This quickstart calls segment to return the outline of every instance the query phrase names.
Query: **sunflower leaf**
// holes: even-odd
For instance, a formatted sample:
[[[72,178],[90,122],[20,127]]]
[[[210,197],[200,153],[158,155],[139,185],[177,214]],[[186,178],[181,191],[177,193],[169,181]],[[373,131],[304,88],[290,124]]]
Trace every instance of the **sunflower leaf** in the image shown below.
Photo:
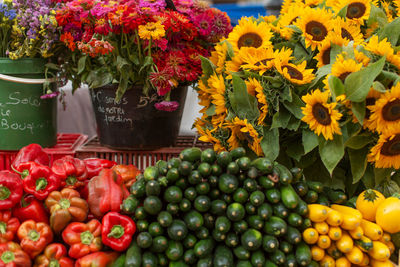
[[[347,10],[348,6],[347,5],[341,9],[337,14],[336,17],[346,18]]]
[[[376,92],[377,91],[381,93],[385,93],[386,91],[386,89],[384,85],[378,81],[374,81],[373,84],[373,88]]]
[[[366,170],[367,164],[367,155],[369,151],[370,150],[366,147],[365,147],[361,149],[348,149],[348,153],[351,167],[351,171],[353,179],[352,180],[353,184],[354,184],[360,181]]]
[[[363,124],[363,121],[365,117],[366,109],[366,105],[365,101],[361,102],[353,102],[352,105],[352,111],[361,125]]]
[[[382,185],[382,182],[390,178],[390,177],[392,170],[393,169],[383,168],[374,168],[375,184],[379,186],[380,185]]]
[[[212,62],[208,59],[204,57],[200,56],[202,69],[203,71],[203,75],[202,79],[205,84],[207,84],[206,82],[210,76],[214,73],[215,67]]]
[[[382,9],[375,6],[376,5],[371,5],[370,17],[369,18],[367,21],[368,28],[369,27],[371,27],[373,23],[378,23],[379,27],[382,27],[387,24],[387,18],[385,13]]]
[[[273,129],[269,129],[266,127],[264,127],[263,135],[263,139],[261,141],[261,147],[266,158],[271,159],[269,160],[273,161],[278,157],[280,149],[279,140],[279,131],[277,128]]]
[[[345,146],[351,149],[359,150],[360,149],[364,147],[368,144],[372,142],[373,142],[373,140],[370,135],[355,135],[350,138],[345,142]]]
[[[342,82],[338,77],[331,75],[328,79],[329,88],[333,98],[334,99],[339,96],[345,94],[345,90],[344,86]]]
[[[303,130],[302,133],[302,141],[304,149],[304,154],[306,154],[313,150],[314,148],[318,146],[318,137],[314,132],[307,130]]]
[[[343,137],[340,135],[334,135],[334,139],[332,140],[325,140],[324,137],[320,136],[319,139],[319,151],[321,158],[322,161],[330,174],[332,175],[333,171],[344,155],[344,150]]]
[[[296,140],[297,141],[293,141],[289,143],[288,143],[286,151],[287,155],[296,160],[297,161],[299,161],[304,154],[303,146]]]
[[[272,122],[271,129],[278,128],[286,128],[286,126],[287,126],[291,116],[291,113],[288,112],[288,110],[282,107],[279,110],[279,112],[276,112],[273,117]]]
[[[368,93],[375,79],[382,71],[383,67],[385,63],[385,57],[382,57],[381,59],[365,68],[364,68],[357,72],[351,73],[345,80],[345,90],[347,99],[348,99],[354,102],[361,102],[365,100]]]
[[[244,81],[236,74],[232,74],[233,92],[229,94],[229,98],[232,105],[232,109],[234,110],[238,117],[243,119],[246,118],[250,121],[256,120],[259,116],[258,104],[257,99],[253,96],[248,94],[246,85]]]
[[[400,18],[396,18],[396,19],[382,27],[379,31],[378,33],[379,39],[380,41],[386,38],[392,45],[392,46],[396,46],[400,35]]]
[[[310,88],[314,87],[322,78],[331,73],[332,64],[328,64],[330,65],[325,65],[319,68],[318,69],[316,73],[316,77],[310,85]]]
[[[297,94],[293,94],[292,97],[292,102],[284,101],[283,104],[297,119],[301,119],[303,117],[303,113],[302,112],[301,107],[304,107],[304,103],[303,102]]]
[[[362,178],[361,179],[366,188],[373,188],[375,187],[374,172],[374,167],[370,164],[368,164],[365,172]]]

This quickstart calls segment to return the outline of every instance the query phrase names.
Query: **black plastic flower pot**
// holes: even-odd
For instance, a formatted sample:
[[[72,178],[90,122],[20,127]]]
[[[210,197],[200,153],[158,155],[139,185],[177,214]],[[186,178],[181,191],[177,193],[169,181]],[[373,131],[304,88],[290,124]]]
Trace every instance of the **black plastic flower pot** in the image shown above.
[[[171,101],[177,101],[179,104],[179,108],[172,112],[157,110],[154,105],[162,100],[156,94],[148,96],[143,96],[141,87],[134,87],[126,91],[119,103],[115,103],[115,95],[118,85],[110,85],[90,90],[92,102],[96,117],[98,137],[101,145],[115,149],[125,150],[140,149],[147,150],[170,146],[174,145],[178,135],[185,101],[187,92],[187,87],[180,87],[176,88],[171,91]]]

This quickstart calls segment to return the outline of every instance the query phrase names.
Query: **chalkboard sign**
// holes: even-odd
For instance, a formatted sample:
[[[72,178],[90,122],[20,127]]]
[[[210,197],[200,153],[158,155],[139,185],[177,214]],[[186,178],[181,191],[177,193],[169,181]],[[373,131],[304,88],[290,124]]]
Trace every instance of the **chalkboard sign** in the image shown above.
[[[159,111],[154,108],[154,104],[162,100],[157,94],[146,96],[142,95],[142,88],[138,87],[133,88],[127,91],[119,102],[115,102],[115,96],[117,85],[111,85],[100,88],[91,89],[91,97],[96,117],[99,139],[101,144],[110,147],[118,149],[151,149],[159,147],[172,145],[178,134],[185,100],[187,91],[187,87],[178,88],[172,91],[171,100],[177,101],[182,104],[176,111],[172,112]]]

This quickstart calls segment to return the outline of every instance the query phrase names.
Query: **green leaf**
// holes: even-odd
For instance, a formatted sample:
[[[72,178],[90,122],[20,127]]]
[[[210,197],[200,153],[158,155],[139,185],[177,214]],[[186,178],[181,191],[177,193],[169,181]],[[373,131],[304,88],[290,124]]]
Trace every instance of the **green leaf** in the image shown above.
[[[293,116],[291,116],[288,124],[286,128],[289,130],[293,131],[297,131],[297,130],[299,127],[301,123],[301,120],[298,119]]]
[[[346,98],[354,102],[360,102],[364,101],[375,79],[381,72],[385,63],[385,57],[383,57],[376,62],[364,68],[357,72],[351,73],[345,80],[344,87],[345,85]]]
[[[374,141],[371,135],[362,134],[364,135],[362,135],[356,135],[349,138],[345,144],[345,146],[350,148],[353,149],[360,149],[364,147],[368,144]]]
[[[244,81],[236,74],[232,74],[233,92],[229,94],[229,98],[233,109],[239,118],[246,118],[250,121],[254,120],[259,117],[258,103],[256,98],[253,96],[248,94],[247,87]]]
[[[116,98],[115,100],[118,104],[122,98],[122,97],[126,91],[128,87],[129,78],[126,76],[122,75],[120,80],[116,94]]]
[[[360,149],[356,150],[352,149],[348,149],[349,158],[351,167],[351,171],[353,179],[353,184],[354,184],[360,181],[360,180],[364,174],[367,166],[367,156],[369,152],[369,149],[365,147],[365,148]]]
[[[279,133],[278,129],[267,129],[267,127],[264,127],[263,140],[262,138],[261,145],[262,149],[264,153],[265,157],[273,161],[278,157],[280,149],[279,140]]]
[[[287,125],[291,117],[291,113],[289,113],[287,109],[283,108],[280,108],[279,111],[274,114],[272,121],[271,129],[278,128],[286,128]]]
[[[336,17],[346,18],[347,10],[348,6],[347,5],[341,9],[336,15]]]
[[[297,119],[301,119],[303,117],[303,113],[302,112],[301,107],[304,107],[304,103],[300,98],[300,97],[295,94],[293,94],[292,97],[292,102],[286,102],[288,101],[283,102],[283,104]]]
[[[391,46],[396,46],[400,35],[400,18],[397,18],[391,22],[387,24],[382,28],[379,31],[377,35],[379,36],[379,40],[383,40],[385,38],[393,45]]]
[[[390,178],[390,175],[392,171],[392,169],[384,168],[375,168],[374,171],[375,180],[375,184],[378,185],[382,183],[382,181],[383,181]]]
[[[206,82],[209,78],[214,72],[215,71],[215,67],[212,62],[208,59],[202,56],[200,56],[201,62],[201,64],[203,72],[204,77],[202,78],[204,83],[207,84]]]
[[[345,187],[343,179],[337,179],[342,175],[337,175],[338,171],[336,169],[334,173],[334,177],[331,176],[324,165],[319,158],[314,163],[303,170],[303,172],[307,181],[317,181],[321,182],[324,186],[330,187],[336,189],[345,189]]]
[[[364,175],[361,179],[363,183],[366,188],[373,188],[375,187],[374,170],[374,169],[371,164],[368,164],[365,172]]]
[[[304,154],[304,152],[302,144],[297,141],[293,141],[295,142],[289,142],[286,150],[287,155],[289,155],[289,156],[297,161],[299,161]]]
[[[374,81],[373,84],[373,89],[379,92],[384,93],[386,92],[386,89],[384,85],[378,81]]]
[[[332,172],[344,155],[344,150],[343,137],[340,135],[334,135],[334,139],[332,140],[326,140],[322,137],[319,137],[319,151],[321,158],[322,161],[330,174],[332,174]]]
[[[304,149],[304,154],[306,154],[313,150],[314,148],[318,146],[318,137],[314,132],[307,130],[303,130],[302,133],[302,141]]]
[[[345,94],[345,90],[344,86],[342,82],[338,77],[331,75],[328,79],[329,88],[333,98],[334,99],[339,96]]]
[[[381,192],[385,197],[389,197],[396,193],[400,192],[400,188],[398,184],[395,182],[389,179],[387,180],[385,180],[375,188]]]
[[[319,68],[318,69],[316,73],[316,77],[310,85],[309,87],[311,88],[315,86],[322,78],[331,73],[332,64],[327,64],[329,65],[325,65]]]
[[[216,108],[214,104],[211,104],[207,110],[205,111],[207,112],[205,112],[207,116],[212,116],[216,114],[215,109]]]
[[[86,66],[86,62],[87,56],[83,56],[79,59],[78,64],[78,74],[80,74],[84,71]]]
[[[361,125],[363,124],[363,121],[365,117],[366,108],[366,104],[364,100],[363,102],[357,103],[359,102],[353,102],[352,105],[352,111]]]
[[[343,47],[335,44],[332,44],[330,54],[330,64],[333,64],[336,60],[337,55],[343,52]]]
[[[117,57],[116,66],[118,71],[122,72],[127,71],[130,67],[130,63],[124,58],[120,56]]]
[[[387,18],[385,13],[382,9],[375,6],[376,5],[371,5],[370,17],[369,18],[367,22],[367,25],[370,26],[375,23],[377,22],[380,28],[387,24]]]

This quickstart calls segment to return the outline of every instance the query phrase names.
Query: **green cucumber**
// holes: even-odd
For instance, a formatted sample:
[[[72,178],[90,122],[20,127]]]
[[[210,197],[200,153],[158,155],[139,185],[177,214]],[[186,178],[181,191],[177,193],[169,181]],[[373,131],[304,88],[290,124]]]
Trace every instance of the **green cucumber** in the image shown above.
[[[296,258],[294,254],[290,254],[286,256],[286,261],[284,265],[284,267],[297,267],[297,263]]]
[[[237,163],[235,162],[230,162],[226,168],[227,170],[226,172],[229,174],[235,175],[239,173],[240,169]]]
[[[184,197],[189,200],[192,201],[197,197],[197,192],[195,188],[193,187],[188,187],[184,192]]]
[[[225,173],[220,176],[218,182],[218,186],[220,191],[228,194],[232,193],[237,189],[239,185],[239,181],[238,180],[234,175],[228,174]]]
[[[226,151],[221,151],[223,152],[218,153],[216,157],[216,160],[219,166],[224,167],[225,167],[232,161],[232,157],[230,153]]]
[[[222,174],[222,168],[218,165],[217,164],[214,164],[212,165],[211,166],[212,175],[214,176],[218,176]]]
[[[200,229],[196,231],[196,234],[197,238],[202,239],[207,239],[209,236],[209,231],[206,227],[202,226],[204,227],[200,227]]]
[[[195,170],[194,170],[192,171],[191,171],[187,179],[188,181],[191,185],[196,185],[202,182],[202,176],[201,176],[199,171]]]
[[[273,211],[272,206],[267,203],[263,203],[262,205],[258,207],[257,212],[257,213],[262,219],[266,221],[272,216]]]
[[[167,162],[163,160],[160,160],[156,162],[156,165],[158,169],[160,174],[162,175],[166,175],[168,171],[168,164]]]
[[[264,229],[263,229],[266,234],[276,236],[280,236],[286,234],[287,230],[287,225],[285,221],[278,217],[274,216],[272,216],[269,221],[265,222],[264,227]]]
[[[295,228],[291,226],[288,226],[287,229],[287,231],[285,235],[285,240],[291,244],[296,245],[294,244],[298,244],[302,240],[302,236],[300,232]]]
[[[168,259],[172,261],[176,261],[182,258],[184,252],[183,251],[183,247],[182,243],[178,242],[174,240],[169,240],[167,250],[166,249],[165,253]]]
[[[161,188],[159,182],[155,180],[151,180],[146,183],[146,187],[145,188],[147,196],[158,196],[160,194]]]
[[[219,232],[226,233],[230,230],[231,226],[231,222],[230,221],[227,217],[223,216],[221,216],[217,218],[215,222],[215,229],[219,231]]]
[[[189,249],[184,252],[183,259],[186,264],[192,264],[196,263],[197,258],[195,254],[193,249]]]
[[[139,179],[141,180],[137,180],[130,188],[130,192],[134,197],[138,198],[143,197],[146,193],[146,188],[145,190],[146,184],[146,183],[144,179]]]
[[[266,261],[263,267],[278,267],[278,265],[277,265],[273,262],[269,260],[266,260]]]
[[[279,247],[279,243],[278,239],[274,236],[268,235],[264,235],[263,238],[262,242],[262,246],[263,250],[269,253],[271,253],[278,249]]]
[[[211,170],[211,166],[210,164],[206,162],[202,162],[198,167],[197,169],[202,177],[209,177],[207,176],[211,175],[212,169]]]
[[[183,176],[187,176],[191,173],[192,169],[192,164],[190,162],[186,161],[182,161],[179,165],[178,170],[180,175]]]
[[[201,162],[205,162],[211,164],[213,164],[214,163],[216,159],[216,155],[213,149],[208,148],[203,151],[202,152],[200,157],[201,161]]]
[[[311,251],[309,246],[306,243],[302,242],[297,245],[295,254],[298,265],[302,266],[306,266],[311,263],[312,259]]]
[[[180,211],[185,212],[189,212],[191,209],[192,208],[191,203],[188,199],[183,198],[179,204],[179,207]]]
[[[243,157],[246,156],[246,150],[242,147],[238,147],[230,151],[230,153],[232,160],[235,160]]]
[[[141,249],[138,245],[134,239],[131,244],[126,253],[126,257],[124,267],[141,267],[142,261],[142,256]]]
[[[183,261],[181,260],[179,261],[172,261],[169,263],[169,267],[188,267],[190,266]]]
[[[244,233],[248,228],[248,223],[246,221],[242,220],[241,221],[235,222],[234,221],[233,227],[234,231],[239,234]]]
[[[318,198],[316,202],[317,203],[324,206],[328,206],[328,207],[330,206],[330,202],[328,198],[325,195],[319,194]]]
[[[199,259],[197,263],[197,267],[212,267],[212,256],[207,256],[207,257]]]
[[[347,197],[345,193],[343,191],[339,190],[335,190],[328,188],[326,188],[325,191],[327,195],[329,200],[333,203],[338,204],[342,204],[346,202],[347,201]]]
[[[138,220],[136,223],[136,225],[138,232],[142,232],[147,231],[149,225],[147,220]]]
[[[172,240],[179,241],[184,239],[188,233],[188,230],[186,224],[181,220],[175,219],[169,227],[168,227],[167,231],[168,235]]]
[[[237,262],[236,267],[253,267],[253,266],[250,261],[245,261],[241,260]]]
[[[247,250],[254,251],[261,247],[262,243],[262,238],[263,240],[262,234],[258,231],[254,229],[249,229],[241,235],[241,245],[245,247]]]
[[[315,261],[311,261],[307,266],[308,267],[318,267],[321,265],[319,263]]]
[[[274,188],[275,184],[273,181],[266,176],[260,176],[258,179],[258,184],[264,188],[265,189],[269,189]]]
[[[215,241],[217,242],[221,242],[225,241],[226,237],[226,234],[217,230],[218,229],[214,229],[212,232],[212,236]]]
[[[291,174],[292,173],[293,178],[293,182],[296,182],[302,179],[303,175],[303,173],[302,169],[295,167],[291,169],[290,170]]]
[[[290,184],[293,180],[293,176],[289,169],[288,169],[284,166],[278,163],[276,163],[274,167],[273,173],[278,175],[279,179],[279,181],[282,185],[286,185]]]
[[[307,184],[309,189],[314,191],[318,193],[322,193],[323,191],[323,186],[321,182],[311,181],[307,181]]]
[[[157,256],[150,252],[147,251],[143,253],[142,260],[142,266],[145,267],[149,267],[158,266],[158,260]]]
[[[273,208],[273,213],[274,215],[283,219],[285,219],[287,218],[289,214],[289,210],[286,208],[284,204],[280,202],[274,205],[273,204],[272,210]]]
[[[299,181],[301,182],[294,183],[293,186],[294,189],[299,196],[302,197],[306,195],[309,189],[308,190],[308,186],[306,182],[304,181]]]
[[[250,259],[251,255],[251,253],[243,246],[237,246],[237,247],[233,249],[234,255],[240,260],[246,260]]]
[[[209,210],[211,206],[211,201],[209,197],[204,195],[201,195],[197,197],[196,198],[194,201],[194,208],[200,212],[205,212]]]
[[[143,206],[142,207],[138,207],[135,211],[135,213],[134,217],[138,220],[142,220],[146,218],[147,216],[147,214]]]
[[[159,174],[158,168],[155,166],[150,166],[146,168],[143,174],[145,180],[147,181],[154,180],[158,178]]]
[[[318,193],[312,190],[308,190],[307,194],[304,197],[305,202],[308,204],[316,203],[318,199]]]
[[[234,192],[233,197],[233,199],[235,202],[242,203],[242,204],[247,202],[249,196],[248,192],[244,189],[243,188],[239,188]]]
[[[182,199],[182,191],[179,187],[175,186],[171,186],[167,188],[164,193],[164,200],[165,200],[169,203],[179,203]]]
[[[264,193],[260,191],[257,190],[257,191],[252,192],[249,198],[251,204],[252,204],[257,207],[264,203],[265,197]]]
[[[245,156],[243,157],[242,157],[238,159],[237,158],[237,163],[241,171],[242,170],[248,170],[251,164],[251,162],[250,158],[249,158]]]
[[[172,223],[173,219],[172,220],[172,216],[169,212],[165,211],[161,211],[158,215],[157,217],[157,221],[159,222],[161,226],[165,227],[169,227]]]
[[[196,147],[191,147],[193,148],[187,148],[182,151],[179,156],[179,158],[183,161],[187,161],[193,163],[200,160],[201,158],[202,153],[201,149],[200,149]]]
[[[139,200],[135,197],[133,195],[129,195],[123,202],[121,206],[121,211],[125,214],[134,214],[135,211],[139,204]]]
[[[273,204],[280,202],[281,198],[281,194],[279,190],[275,188],[270,188],[272,189],[268,189],[265,194],[268,201]]]
[[[136,239],[136,241],[139,247],[142,248],[149,248],[152,244],[152,236],[147,232],[143,232],[139,233]]]
[[[173,215],[177,215],[178,214],[180,209],[179,204],[175,203],[171,203],[167,204],[167,212],[168,212]]]
[[[298,205],[295,210],[296,213],[302,216],[303,216],[307,215],[308,211],[308,207],[307,203],[300,199],[298,203]]]
[[[180,158],[174,157],[176,158],[171,158],[167,163],[167,165],[168,169],[177,168],[178,168],[181,162]]]
[[[214,240],[211,238],[206,238],[208,239],[204,239],[197,242],[194,248],[195,255],[199,258],[204,258],[210,255],[211,255],[212,252],[214,248],[215,244]]]
[[[293,245],[290,243],[286,241],[281,241],[279,245],[279,249],[282,251],[286,254],[288,254],[292,252],[293,250]]]
[[[300,214],[294,213],[290,213],[288,217],[288,224],[294,227],[299,227],[303,224],[303,220],[302,216],[298,215]]]
[[[247,178],[248,179],[244,180],[243,184],[244,188],[245,189],[250,193],[257,190],[257,181],[253,179]]]
[[[162,203],[160,199],[156,196],[148,196],[144,201],[143,205],[144,209],[148,214],[152,215],[156,215],[161,211],[162,207]]]
[[[247,219],[246,219],[250,227],[255,229],[257,230],[261,230],[263,228],[264,222],[260,216],[256,215],[252,215],[252,216],[247,217]]]
[[[265,174],[271,173],[273,169],[273,165],[271,161],[270,160],[266,158],[261,158],[261,157],[256,159],[251,162],[251,166],[254,166],[260,173]]]
[[[198,230],[202,225],[203,227],[204,221],[203,216],[198,212],[194,210],[193,210],[189,212],[184,216],[184,220],[188,229],[194,231]]]
[[[254,252],[253,251],[251,258],[251,262],[252,266],[257,267],[263,267],[263,266],[265,263],[266,259],[263,251],[259,250]]]
[[[171,183],[169,184],[176,182],[179,178],[179,172],[177,168],[173,168],[169,169],[166,175],[166,177],[168,181],[168,183]]]
[[[280,187],[281,197],[283,203],[286,207],[290,209],[294,209],[297,207],[299,200],[299,198],[297,194],[291,185],[290,184],[288,185],[283,185]]]
[[[245,209],[242,204],[238,203],[232,203],[227,208],[227,210],[226,214],[229,219],[234,222],[239,221],[243,219],[245,215]]]
[[[286,261],[286,257],[284,253],[280,249],[276,250],[272,253],[270,254],[268,258],[273,262],[278,265],[283,265]]]
[[[235,235],[237,234],[230,232],[232,233],[228,233],[225,240],[225,244],[229,247],[233,248],[239,245],[239,239],[238,235]]]
[[[154,238],[152,242],[151,251],[158,253],[161,253],[165,251],[168,247],[168,241],[166,237],[162,236],[158,236]]]
[[[163,234],[163,229],[161,225],[157,222],[152,222],[148,227],[148,231],[152,236],[153,237],[159,236]]]
[[[208,194],[210,190],[210,187],[209,183],[203,182],[200,183],[196,185],[196,190],[198,193],[198,194],[202,195],[206,195]]]
[[[124,267],[126,259],[126,254],[121,254],[111,266],[112,267]]]
[[[249,202],[245,204],[245,210],[247,215],[254,215],[257,213],[257,209],[256,206],[255,206],[251,203]]]
[[[251,179],[255,179],[259,176],[259,172],[257,168],[255,167],[250,167],[247,172],[247,177]]]
[[[159,266],[168,266],[169,261],[167,257],[166,257],[164,253],[160,253],[156,256],[158,257],[158,262]]]
[[[203,214],[204,222],[204,226],[209,229],[212,229],[214,227],[215,223],[215,218],[212,214],[206,213],[207,214]]]
[[[197,241],[197,239],[194,235],[190,234],[189,233],[183,241],[183,244],[186,249],[189,249],[194,248],[195,245]]]
[[[217,246],[214,253],[213,264],[214,267],[229,267],[233,266],[234,260],[233,255],[231,249],[228,248],[223,245],[218,245],[220,246]]]

